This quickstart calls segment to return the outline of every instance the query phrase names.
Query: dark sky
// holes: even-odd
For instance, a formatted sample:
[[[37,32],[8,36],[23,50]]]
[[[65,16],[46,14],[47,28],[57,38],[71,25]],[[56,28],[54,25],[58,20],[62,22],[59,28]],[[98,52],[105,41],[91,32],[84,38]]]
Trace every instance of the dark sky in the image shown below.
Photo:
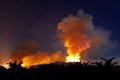
[[[0,48],[4,47],[2,46],[4,45],[6,49],[10,49],[10,50],[14,48],[21,42],[27,40],[32,40],[36,41],[40,45],[41,49],[45,50],[49,50],[51,46],[56,40],[54,37],[56,33],[56,29],[57,25],[62,19],[72,13],[74,16],[79,9],[83,9],[85,12],[86,13],[91,14],[94,18],[93,20],[95,25],[103,28],[112,32],[111,38],[112,40],[116,40],[119,44],[120,39],[119,34],[120,34],[119,30],[120,24],[120,0],[0,0],[0,37],[1,43],[0,41],[1,46]]]

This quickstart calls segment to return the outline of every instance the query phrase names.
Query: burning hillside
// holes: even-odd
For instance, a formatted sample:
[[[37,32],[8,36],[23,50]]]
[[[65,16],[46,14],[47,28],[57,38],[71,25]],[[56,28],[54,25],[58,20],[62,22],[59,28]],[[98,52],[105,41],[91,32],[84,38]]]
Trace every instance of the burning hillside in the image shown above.
[[[83,11],[78,11],[77,15],[70,15],[62,20],[62,21],[58,23],[57,28],[57,34],[56,34],[59,39],[63,44],[65,49],[66,49],[66,54],[63,54],[61,50],[50,53],[47,51],[42,52],[39,48],[38,44],[33,41],[29,41],[21,43],[11,54],[10,58],[11,62],[17,61],[18,63],[22,61],[23,62],[22,66],[24,67],[27,66],[31,66],[41,64],[47,64],[52,63],[57,61],[72,62],[79,62],[87,58],[91,57],[91,54],[89,53],[94,53],[96,52],[103,51],[105,52],[109,50],[114,46],[112,42],[109,40],[110,34],[108,31],[106,31],[99,29],[95,28],[94,24],[93,23],[93,17],[90,15],[83,13]],[[96,56],[100,53],[92,55],[92,56]],[[108,46],[106,49],[106,45]],[[102,49],[104,50],[101,50]]]

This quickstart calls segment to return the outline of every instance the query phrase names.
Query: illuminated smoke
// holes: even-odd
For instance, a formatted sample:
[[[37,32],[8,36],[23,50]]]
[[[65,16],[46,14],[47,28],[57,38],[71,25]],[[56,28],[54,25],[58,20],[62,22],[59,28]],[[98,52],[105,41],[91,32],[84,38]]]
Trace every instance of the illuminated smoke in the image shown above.
[[[77,15],[76,16],[72,15],[70,15],[62,20],[63,21],[59,22],[57,28],[58,32],[58,36],[61,40],[63,43],[65,48],[66,48],[68,56],[66,57],[66,61],[69,62],[79,62],[80,60],[80,58],[83,59],[82,57],[87,58],[85,57],[89,58],[89,53],[91,53],[95,51],[96,51],[96,52],[101,50],[102,49],[100,48],[105,46],[105,50],[103,47],[103,50],[100,52],[110,50],[114,45],[109,38],[110,38],[110,33],[111,32],[100,29],[96,28],[95,27],[92,20],[93,18],[92,16],[87,14],[83,13],[83,11],[78,11]],[[100,54],[102,53],[93,53],[94,55],[92,57],[97,55],[94,54]],[[108,46],[108,49],[106,49],[106,46]],[[84,54],[85,53],[87,54]]]
[[[65,57],[62,53],[61,55],[61,52],[57,51],[58,52],[50,53],[52,54],[44,52],[39,52],[33,55],[26,56],[22,59],[23,63],[22,65],[23,67],[28,66],[30,66],[42,64],[47,64],[55,62],[61,62],[65,61]]]
[[[17,61],[17,63],[22,62],[20,61],[24,62],[22,64],[23,67],[27,66],[31,66],[41,64],[47,64],[59,61],[63,61],[61,62],[65,61],[65,55],[61,54],[61,52],[60,51],[52,52],[54,53],[41,52],[39,48],[37,43],[33,41],[26,41],[17,46],[17,48],[11,53],[11,57],[10,61],[12,62]]]
[[[100,57],[111,50],[116,47],[116,44],[112,41],[110,39],[110,32],[108,31],[106,31],[97,27],[93,24],[93,18],[91,15],[87,14],[86,14],[82,11],[78,11],[77,15],[70,15],[62,20],[62,21],[58,23],[57,28],[57,35],[63,44],[65,49],[66,49],[67,55],[62,53],[62,51],[57,50],[57,51],[52,53],[48,53],[49,51],[42,52],[39,48],[38,44],[36,42],[32,41],[26,41],[17,46],[15,50],[14,49],[10,55],[10,59],[12,62],[17,61],[18,63],[22,61],[23,61],[22,67],[23,65],[23,67],[27,66],[31,66],[41,64],[47,64],[58,61],[74,62],[78,62],[81,60],[85,60],[96,59],[96,58],[100,59]],[[4,58],[2,59],[1,59],[0,63],[5,62],[8,57],[7,55],[5,58],[5,55],[0,54],[0,57]],[[3,51],[5,51],[4,48]],[[56,45],[59,46],[61,45]]]
[[[23,57],[35,54],[39,49],[39,47],[37,43],[33,41],[26,41],[17,46],[15,50],[12,52],[10,56],[11,56],[12,63],[14,61],[15,61],[19,62],[17,63],[21,62]]]
[[[116,48],[118,47],[118,43],[110,40],[111,31],[110,33],[110,31],[106,31],[102,29],[95,29],[94,33],[91,37],[91,47],[85,51],[81,54],[82,58],[82,59],[87,60],[98,60],[102,57],[109,57],[107,56],[111,57],[116,55],[111,55],[111,54],[115,49]]]

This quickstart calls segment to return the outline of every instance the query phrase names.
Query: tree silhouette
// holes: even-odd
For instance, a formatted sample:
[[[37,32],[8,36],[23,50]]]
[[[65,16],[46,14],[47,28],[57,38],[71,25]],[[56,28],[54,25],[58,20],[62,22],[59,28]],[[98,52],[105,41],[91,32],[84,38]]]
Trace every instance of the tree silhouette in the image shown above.
[[[18,63],[16,62],[18,61],[16,61],[8,63],[11,69],[13,69],[22,68],[21,63],[22,65],[22,61]]]
[[[116,58],[114,57],[113,57],[109,59],[101,58],[104,62],[105,60],[104,66],[107,67],[111,67],[116,65],[118,63],[112,61]]]
[[[92,64],[90,65],[95,64],[95,66],[99,67],[103,67],[104,66],[102,61],[98,62],[96,62],[90,63]]]
[[[114,57],[113,57],[109,59],[101,58],[103,61],[93,63],[87,62],[81,63],[83,62],[77,62],[63,63],[61,64],[57,63],[45,64],[34,66],[32,66],[28,68],[24,68],[21,66],[22,62],[18,63],[17,62],[17,61],[12,62],[8,63],[10,67],[9,69],[3,68],[5,67],[0,66],[0,80],[36,80],[34,79],[38,80],[42,80],[41,79],[45,80],[56,79],[54,80],[58,79],[62,79],[64,78],[71,79],[73,78],[74,80],[81,79],[85,79],[101,78],[101,79],[105,77],[110,78],[108,77],[113,77],[115,79],[117,77],[119,77],[119,74],[118,76],[114,73],[116,73],[120,74],[120,66],[114,66],[118,63],[116,63],[112,61],[116,58]],[[94,64],[96,65],[91,65]],[[107,80],[109,80],[108,78]],[[97,78],[96,77],[97,75]]]

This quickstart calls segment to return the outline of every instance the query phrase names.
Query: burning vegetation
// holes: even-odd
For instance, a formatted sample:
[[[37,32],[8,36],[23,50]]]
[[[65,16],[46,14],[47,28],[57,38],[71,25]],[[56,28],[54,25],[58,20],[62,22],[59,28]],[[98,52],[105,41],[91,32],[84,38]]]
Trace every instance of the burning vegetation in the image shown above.
[[[92,52],[93,53],[95,54],[92,56],[100,56],[99,52],[103,51],[105,52],[112,49],[114,46],[110,39],[110,33],[107,31],[106,31],[99,29],[95,28],[93,24],[93,17],[90,15],[83,13],[83,11],[78,11],[77,15],[76,16],[72,15],[70,15],[62,20],[62,21],[58,23],[57,28],[57,34],[56,34],[59,39],[63,44],[65,49],[66,49],[66,54],[63,54],[62,51],[57,51],[50,53],[44,51],[44,52],[41,51],[37,43],[33,41],[26,41],[17,46],[15,50],[10,54],[10,62],[18,61],[16,62],[18,63],[22,61],[22,65],[23,67],[36,65],[41,64],[47,64],[55,62],[79,62],[86,59],[90,58]],[[2,65],[6,67],[8,65],[3,64]]]
[[[68,18],[63,19],[63,21],[59,23],[57,29],[59,30],[59,34],[58,35],[63,42],[64,46],[65,48],[66,46],[68,56],[66,58],[66,62],[79,62],[80,60],[80,53],[90,47],[90,40],[88,36],[88,34],[86,34],[87,29],[88,25],[87,22],[88,24],[88,20],[83,17],[84,18],[79,18],[69,15],[71,16],[66,17]]]
[[[37,53],[33,55],[27,56],[22,59],[23,63],[22,65],[23,67],[36,65],[43,64],[49,64],[57,61],[62,62],[66,60],[64,60],[65,58],[66,57],[59,52],[57,52],[49,54],[44,52],[45,53],[41,52],[38,52],[40,53]]]

